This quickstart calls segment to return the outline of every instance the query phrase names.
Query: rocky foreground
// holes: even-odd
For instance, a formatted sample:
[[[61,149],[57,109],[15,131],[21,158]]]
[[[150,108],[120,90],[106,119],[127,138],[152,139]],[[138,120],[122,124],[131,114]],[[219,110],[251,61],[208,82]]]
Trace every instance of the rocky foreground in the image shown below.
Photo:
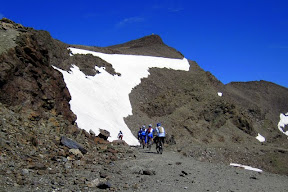
[[[133,151],[123,142],[108,143],[105,139],[93,135],[93,132],[89,133],[79,129],[75,126],[67,126],[67,122],[61,117],[51,115],[49,119],[41,119],[38,114],[33,111],[28,110],[19,115],[16,111],[21,109],[9,109],[0,104],[0,126],[1,130],[0,135],[0,191],[47,191],[60,190],[77,191],[88,188],[101,187],[102,184],[110,188],[112,186],[102,179],[97,185],[92,182],[97,178],[105,178],[102,173],[109,168],[106,167],[116,160],[134,158]]]
[[[0,136],[0,191],[97,191],[210,191],[287,191],[288,185],[288,176],[273,174],[264,171],[260,173],[232,167],[227,164],[214,164],[200,161],[195,158],[185,156],[173,150],[173,146],[166,145],[164,153],[160,155],[156,153],[154,146],[151,151],[135,147],[131,147],[120,141],[110,143],[95,135],[73,127],[66,130],[61,128],[65,123],[62,119],[56,116],[45,120],[38,117],[35,113],[29,111],[20,115],[2,105],[0,105],[0,123],[1,129]]]

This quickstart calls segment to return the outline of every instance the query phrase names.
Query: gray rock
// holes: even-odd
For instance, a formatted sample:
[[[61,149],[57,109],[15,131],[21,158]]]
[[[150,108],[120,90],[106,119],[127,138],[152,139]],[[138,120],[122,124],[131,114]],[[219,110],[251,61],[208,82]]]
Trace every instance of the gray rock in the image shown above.
[[[91,188],[93,188],[97,187],[100,182],[98,178],[95,179],[89,182],[87,182],[87,186]]]
[[[29,174],[29,170],[27,169],[22,169],[22,173],[20,174],[25,175]]]
[[[61,138],[61,142],[60,140],[61,144],[62,144],[66,146],[71,149],[78,149],[83,153],[81,154],[86,154],[87,152],[88,151],[81,146],[81,145],[74,141],[64,136],[62,136]]]
[[[72,167],[72,163],[70,162],[66,162],[65,165],[64,165],[66,169],[70,169]]]
[[[96,135],[94,131],[90,129],[89,131],[90,135],[95,136]]]

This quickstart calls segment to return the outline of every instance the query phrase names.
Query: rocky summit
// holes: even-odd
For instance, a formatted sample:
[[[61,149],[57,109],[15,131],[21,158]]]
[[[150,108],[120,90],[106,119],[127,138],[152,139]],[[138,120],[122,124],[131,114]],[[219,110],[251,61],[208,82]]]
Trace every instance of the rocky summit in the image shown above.
[[[49,32],[33,29],[4,18],[0,22],[0,171],[0,191],[96,191],[100,190],[117,191],[261,191],[286,191],[288,175],[288,137],[279,130],[280,114],[288,113],[288,89],[268,81],[234,82],[224,85],[209,72],[205,71],[194,61],[189,60],[190,67],[189,71],[181,71],[164,68],[150,68],[148,78],[141,79],[141,83],[134,88],[129,96],[133,114],[125,118],[125,122],[136,138],[139,127],[144,124],[162,122],[167,134],[163,155],[157,154],[153,146],[151,150],[127,145],[123,140],[107,141],[110,133],[102,127],[99,135],[79,128],[76,122],[77,117],[70,109],[71,96],[61,73],[52,66],[69,72],[72,65],[77,63],[77,67],[87,76],[93,76],[99,73],[94,66],[103,67],[111,75],[121,75],[106,61],[90,54],[70,56],[69,46],[77,48],[111,54],[142,55],[180,59],[184,57],[180,52],[166,45],[159,35],[151,35],[122,44],[106,47],[99,47],[80,45],[70,45],[54,39],[50,36]],[[260,169],[264,172],[257,172],[231,167],[229,163],[236,163]],[[259,133],[266,139],[263,143],[256,139]],[[287,124],[280,128],[287,132]]]

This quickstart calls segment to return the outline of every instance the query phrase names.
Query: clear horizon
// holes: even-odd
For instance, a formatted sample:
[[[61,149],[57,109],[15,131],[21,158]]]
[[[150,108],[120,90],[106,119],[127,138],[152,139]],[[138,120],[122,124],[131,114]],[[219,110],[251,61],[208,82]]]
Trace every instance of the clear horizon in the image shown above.
[[[32,1],[7,1],[0,9],[0,18],[5,17],[25,26],[48,31],[52,37],[68,44],[75,44],[104,47],[123,43],[153,34],[159,35],[167,45],[180,51],[187,59],[195,61],[206,71],[210,71],[213,75],[223,83],[266,80],[288,88],[288,82],[286,78],[288,59],[288,1],[280,0],[269,1],[251,0],[234,1],[222,0],[217,1],[207,0],[200,1],[176,0],[165,1],[155,0],[149,0],[144,2],[122,1],[109,0],[100,2],[87,0],[82,2],[76,1],[57,1],[53,0],[48,2]]]

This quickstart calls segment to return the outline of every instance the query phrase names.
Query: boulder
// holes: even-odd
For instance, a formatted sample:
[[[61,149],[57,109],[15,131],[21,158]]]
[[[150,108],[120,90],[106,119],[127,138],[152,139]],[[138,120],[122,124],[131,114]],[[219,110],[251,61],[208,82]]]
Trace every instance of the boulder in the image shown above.
[[[105,140],[109,139],[107,138],[110,137],[110,132],[106,130],[102,129],[100,129],[100,133],[99,133],[98,137],[103,138]]]
[[[87,152],[88,151],[81,146],[81,145],[74,141],[64,136],[62,136],[61,139],[61,144],[71,149],[78,149],[83,153],[81,154],[86,154]]]

